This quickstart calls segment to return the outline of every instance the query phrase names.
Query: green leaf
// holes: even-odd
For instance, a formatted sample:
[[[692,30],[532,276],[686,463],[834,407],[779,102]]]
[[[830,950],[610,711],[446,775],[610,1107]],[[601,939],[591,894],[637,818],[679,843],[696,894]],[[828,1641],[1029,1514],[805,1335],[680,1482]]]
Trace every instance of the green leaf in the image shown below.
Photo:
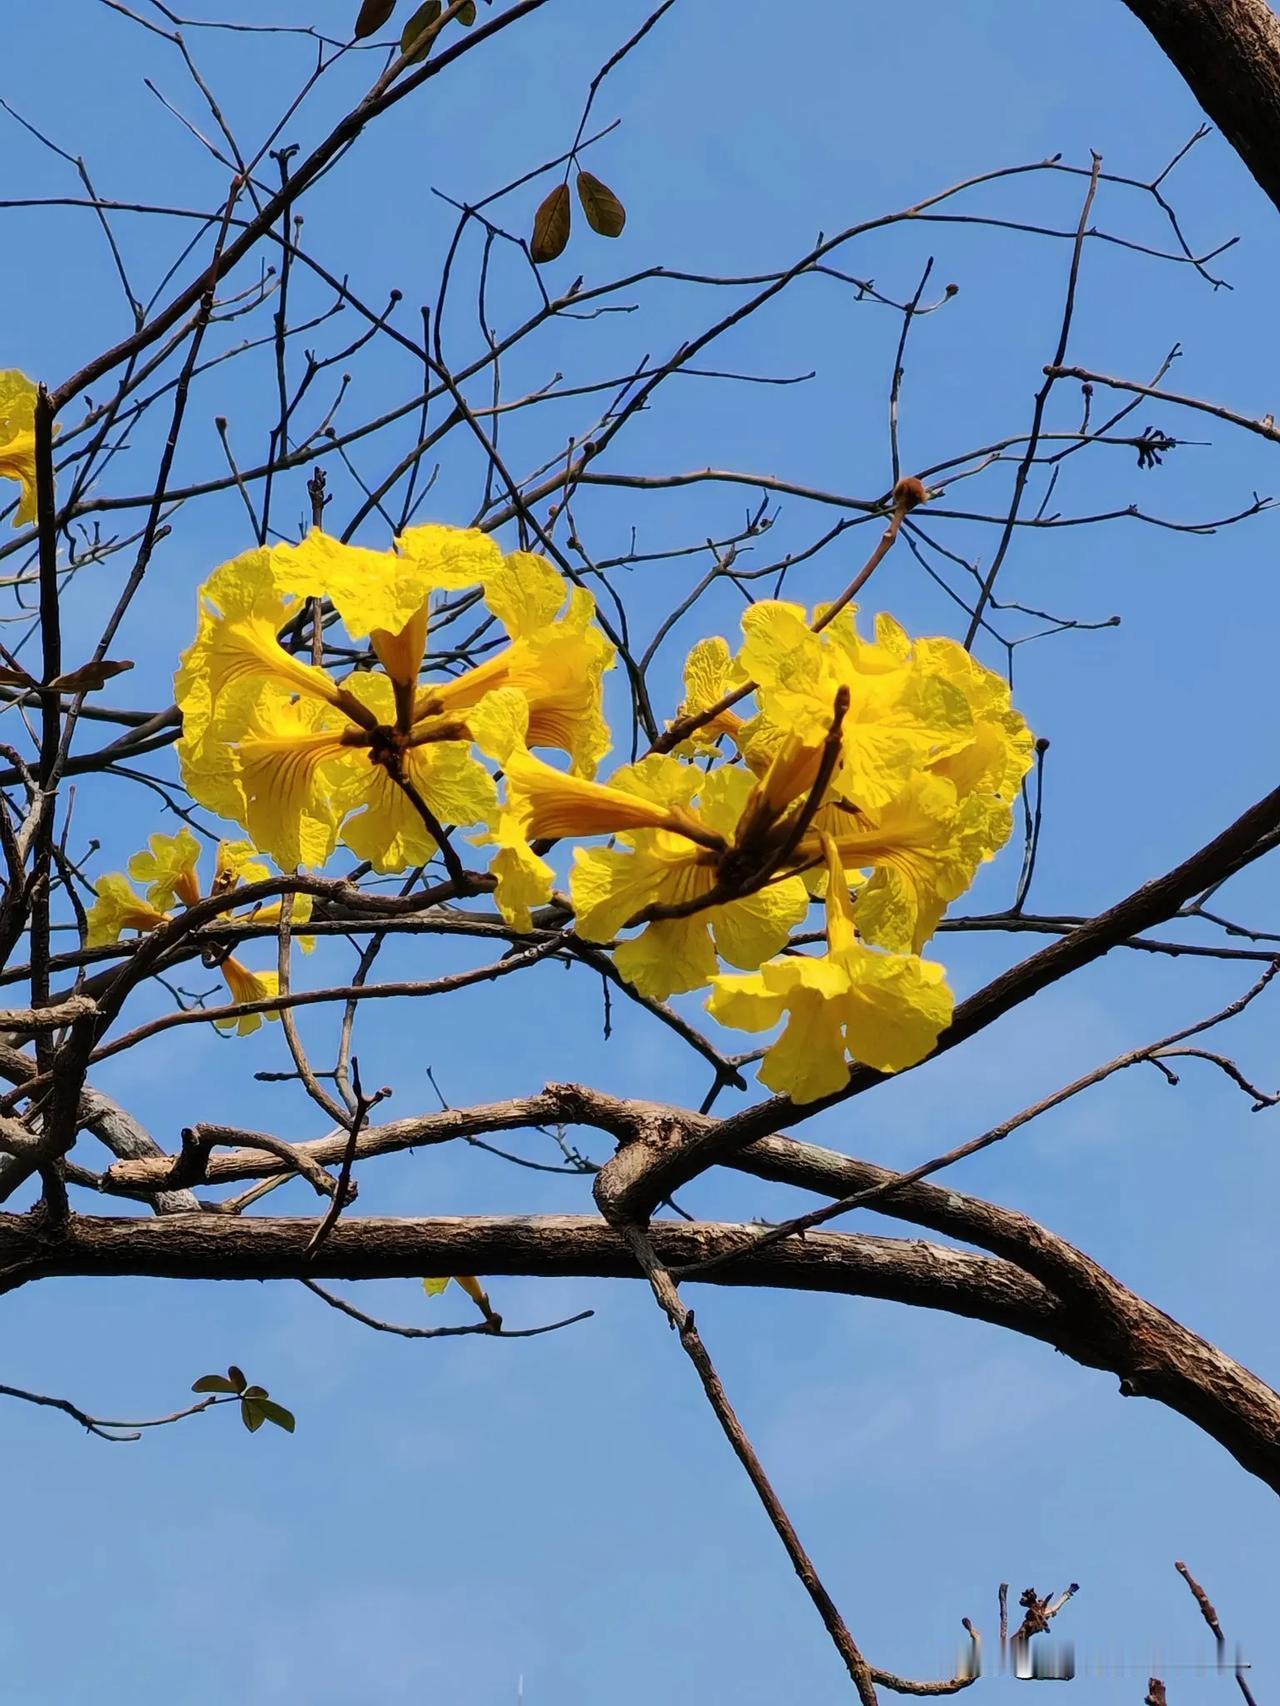
[[[262,1425],[266,1418],[261,1407],[264,1400],[258,1398],[242,1399],[241,1406],[241,1416],[246,1429],[252,1433],[257,1431]]]
[[[615,238],[621,235],[626,223],[626,212],[624,206],[612,190],[593,174],[580,170],[577,179],[577,191],[588,223],[593,230],[606,237]]]
[[[227,1371],[227,1377],[231,1381],[233,1390],[238,1393],[242,1393],[247,1383],[245,1375],[238,1367],[231,1365]]]
[[[558,258],[566,248],[571,228],[571,199],[567,183],[558,185],[546,196],[535,214],[531,244],[531,257],[536,264],[542,264]]]
[[[268,1398],[256,1400],[255,1407],[260,1410],[264,1418],[288,1433],[294,1433],[296,1425],[295,1417],[288,1409]]]
[[[195,1393],[212,1393],[235,1394],[238,1389],[233,1383],[223,1375],[215,1374],[210,1374],[201,1377],[194,1382],[191,1389]]]
[[[416,52],[409,54],[409,49],[421,32],[428,28],[438,20],[443,10],[442,0],[426,0],[412,15],[405,27],[400,40],[400,53],[408,55],[409,63],[415,63],[425,59],[430,49],[431,41],[424,42]]]
[[[258,1385],[249,1385],[242,1390],[241,1395],[243,1399],[250,1399],[265,1398],[268,1390]]]
[[[396,0],[363,0],[354,29],[354,38],[358,40],[374,34],[386,24],[395,10]]]
[[[461,6],[456,16],[456,20],[462,27],[470,27],[476,22],[477,10],[475,0],[466,0],[465,4]]]

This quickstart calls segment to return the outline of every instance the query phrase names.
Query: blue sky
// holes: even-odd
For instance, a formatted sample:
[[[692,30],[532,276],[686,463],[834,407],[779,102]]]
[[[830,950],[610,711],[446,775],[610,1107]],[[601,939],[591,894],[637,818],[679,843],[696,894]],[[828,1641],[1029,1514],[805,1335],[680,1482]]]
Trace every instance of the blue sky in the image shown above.
[[[0,1617],[0,1666],[14,1701],[476,1706],[527,1706],[848,1699],[848,1684],[649,1298],[635,1284],[500,1280],[493,1298],[513,1323],[595,1309],[590,1323],[534,1341],[407,1343],[367,1334],[296,1287],[52,1281],[6,1298],[0,1378],[120,1415],[172,1409],[197,1373],[235,1360],[299,1412],[292,1440],[215,1413],[125,1448],[94,1442],[59,1417],[14,1405],[2,1412],[13,1568]],[[1269,1578],[1280,1532],[1272,1496],[1191,1425],[1035,1343],[885,1304],[706,1289],[698,1317],[744,1419],[855,1634],[877,1664],[923,1676],[947,1671],[966,1614],[991,1638],[996,1584],[1083,1587],[1063,1622],[1081,1656],[1134,1666],[1075,1684],[1099,1704],[1139,1698],[1150,1668],[1212,1657],[1173,1560],[1186,1558],[1251,1658],[1259,1700],[1280,1668]],[[814,239],[992,167],[1099,149],[1109,171],[1149,178],[1200,122],[1190,96],[1120,1],[924,3],[910,19],[827,0],[796,10],[683,0],[601,92],[596,117],[623,121],[590,162],[627,200],[629,227],[616,246],[578,233],[551,286],[653,265],[750,273],[788,262]],[[1019,648],[1018,701],[1051,748],[1036,909],[1089,913],[1174,863],[1272,786],[1276,519],[1264,515],[1206,539],[1124,521],[1020,535],[1002,595],[1109,627]],[[1180,1088],[1127,1073],[962,1168],[956,1185],[1031,1212],[1263,1375],[1275,1378],[1274,1127],[1222,1081],[1189,1063]],[[450,223],[430,187],[472,199],[569,144],[589,77],[644,10],[555,0],[532,20],[395,110],[349,153],[306,206],[308,244],[371,302],[431,297]],[[872,498],[888,484],[886,398],[898,318],[810,279],[707,355],[706,365],[819,377],[788,389],[677,381],[609,460],[632,473],[732,466]],[[1116,955],[924,1070],[808,1123],[813,1140],[903,1166],[961,1141],[1104,1059],[1197,1017],[1246,988],[1250,967]],[[1089,245],[1070,358],[1101,371],[1146,378],[1180,341],[1172,385],[1260,415],[1276,405],[1272,321],[1280,220],[1216,136],[1180,166],[1170,189],[1194,246],[1242,238],[1213,268],[1233,289],[1102,242]],[[1022,429],[1057,331],[1068,244],[969,225],[909,225],[851,244],[842,263],[898,299],[911,295],[927,257],[959,294],[912,332],[901,416],[907,469]],[[595,983],[551,967],[420,1011],[378,1009],[360,1047],[367,1082],[395,1082],[394,1115],[433,1105],[426,1063],[456,1103],[531,1091],[552,1078],[696,1102],[704,1076],[645,1015],[622,1012],[604,1045]],[[87,0],[7,18],[0,95],[87,162],[104,196],[210,205],[225,178],[143,84],[195,111],[171,49]],[[1,362],[57,381],[128,326],[92,216],[8,210],[0,285]],[[1210,441],[1139,475],[1129,451],[1100,449],[1067,464],[1054,507],[1073,515],[1130,504],[1181,522],[1227,515],[1280,486],[1271,447],[1145,402],[1131,421]],[[227,1045],[193,1026],[100,1075],[168,1143],[197,1116],[314,1137],[320,1120],[289,1086],[256,1086],[252,1070],[282,1063],[276,1034]],[[235,494],[184,513],[121,637],[137,704],[160,703],[203,575],[249,541]],[[359,1213],[586,1211],[580,1185],[440,1147],[365,1171]],[[513,391],[565,374],[622,373],[725,311],[721,295],[661,282],[634,294],[637,312],[551,329],[509,375]],[[675,493],[588,493],[578,520],[596,555],[671,547],[739,526],[750,488],[698,485]],[[203,66],[246,139],[271,122],[309,63],[297,43],[191,33]],[[249,361],[199,386],[179,476],[220,465],[212,417],[225,413],[239,455],[260,453],[270,371]],[[964,210],[1071,229],[1085,185],[1058,175],[984,188]],[[916,631],[957,632],[958,612],[900,550],[873,583],[875,599]],[[150,793],[83,789],[110,870],[164,822]],[[78,194],[74,174],[5,119],[4,195]],[[686,1193],[690,1209],[723,1220],[788,1212],[793,1197],[719,1174]],[[1021,953],[1025,939],[947,935],[939,947],[963,993]],[[408,357],[356,361],[346,420],[410,393]],[[466,521],[478,499],[475,456],[449,438],[430,513]],[[688,560],[635,572],[625,590],[639,628],[652,625],[688,585]],[[1097,226],[1162,247],[1168,230],[1142,196],[1104,184]],[[467,1319],[461,1297],[430,1306],[410,1280],[363,1288],[362,1304],[399,1320]],[[136,217],[119,225],[130,267],[152,289],[174,255],[174,230]],[[571,404],[511,426],[516,466],[549,456],[586,414]],[[829,596],[865,555],[865,528],[792,578],[795,597]],[[836,517],[785,499],[755,562],[805,545]],[[285,134],[311,144],[377,60],[345,68]],[[1260,1004],[1230,1032],[1230,1049],[1266,1082],[1275,1011]],[[474,963],[470,950],[410,941],[385,955],[386,976]],[[343,31],[353,0],[277,0],[270,17]],[[114,595],[116,570],[78,583],[70,633],[87,638]],[[1256,870],[1228,890],[1233,913],[1274,925],[1274,885]],[[737,618],[728,598],[677,632],[664,666],[669,687],[688,642]],[[958,484],[940,507],[1000,509],[1008,472]],[[935,536],[990,561],[991,530],[938,520]],[[973,896],[975,910],[1005,903],[1017,877],[1011,851]],[[373,479],[404,449],[403,433],[353,453]],[[463,295],[445,334],[456,360],[475,344]],[[360,492],[331,459],[336,514],[350,515]],[[511,276],[499,314],[527,313],[529,292]],[[304,509],[301,474],[281,494],[281,519]],[[1078,399],[1064,388],[1053,424],[1074,426]],[[296,1186],[269,1201],[311,1212]],[[316,347],[354,336],[349,314]]]

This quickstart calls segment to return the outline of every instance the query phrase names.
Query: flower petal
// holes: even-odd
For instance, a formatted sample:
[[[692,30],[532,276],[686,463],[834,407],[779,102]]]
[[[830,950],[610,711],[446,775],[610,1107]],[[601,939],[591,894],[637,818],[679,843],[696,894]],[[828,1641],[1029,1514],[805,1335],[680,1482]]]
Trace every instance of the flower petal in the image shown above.
[[[688,917],[656,921],[646,926],[638,936],[619,943],[614,952],[614,961],[621,975],[642,994],[654,1000],[664,1001],[674,994],[685,993],[705,986],[719,968],[708,928],[708,913],[698,913]]]
[[[0,370],[0,478],[20,482],[21,494],[13,526],[22,527],[35,521],[37,513],[35,458],[34,411],[38,387],[19,370]]]
[[[379,764],[367,764],[363,771],[349,770],[349,785],[338,800],[347,809],[359,802],[363,809],[344,823],[341,834],[342,841],[360,858],[369,860],[379,872],[396,872],[427,863],[437,852],[437,843],[410,796]],[[410,749],[404,755],[405,770],[411,784],[443,827],[487,822],[497,809],[497,794],[492,778],[473,755],[467,742],[445,741]]]
[[[96,898],[87,915],[87,946],[93,947],[109,945],[119,940],[124,930],[149,931],[167,922],[167,915],[138,896],[123,873],[108,873],[97,879]]]
[[[128,872],[135,881],[145,884],[147,900],[154,906],[163,910],[172,907],[180,898],[184,906],[194,905],[200,898],[200,884],[196,874],[201,848],[192,831],[184,825],[176,835],[152,834],[147,850],[137,853],[128,861]]]
[[[557,619],[571,589],[556,567],[545,558],[528,552],[516,551],[504,557],[484,574],[484,601],[514,639],[545,628]]]
[[[721,956],[731,964],[746,970],[753,970],[783,949],[793,929],[807,916],[809,898],[805,886],[798,878],[789,878],[769,885],[754,894],[711,909],[709,915],[716,946]]]

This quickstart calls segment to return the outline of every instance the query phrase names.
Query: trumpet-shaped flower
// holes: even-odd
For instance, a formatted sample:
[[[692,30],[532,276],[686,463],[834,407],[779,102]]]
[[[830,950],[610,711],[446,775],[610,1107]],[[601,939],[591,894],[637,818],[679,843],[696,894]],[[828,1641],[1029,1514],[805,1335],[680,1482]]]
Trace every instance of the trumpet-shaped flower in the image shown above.
[[[570,887],[580,933],[588,940],[609,941],[629,925],[644,924],[640,936],[621,942],[614,952],[618,969],[641,993],[657,1000],[704,985],[717,970],[720,956],[735,965],[751,968],[778,951],[807,910],[808,896],[799,878],[772,874],[762,865],[752,871],[739,833],[756,820],[758,786],[749,772],[730,766],[707,775],[669,756],[653,756],[618,772],[607,786],[564,775],[527,754],[513,753],[508,761],[509,813],[528,837],[619,835],[627,849],[577,849]]]
[[[708,1009],[721,1024],[753,1032],[771,1029],[786,1016],[784,1032],[767,1050],[759,1073],[762,1083],[802,1105],[839,1092],[849,1082],[851,1058],[884,1072],[902,1071],[928,1056],[951,1017],[954,1002],[942,966],[911,955],[880,952],[859,941],[840,855],[830,840],[826,844],[828,950],[822,957],[795,955],[773,959],[749,975],[721,974],[713,977]]]
[[[348,546],[316,530],[300,544],[249,553],[217,570],[203,589],[200,628],[177,676],[177,696],[185,720],[180,752],[188,787],[199,801],[245,825],[256,842],[286,867],[324,864],[339,839],[381,871],[400,870],[434,856],[440,827],[490,822],[497,806],[493,778],[470,749],[504,719],[488,709],[492,696],[517,693],[524,708],[520,742],[565,750],[578,770],[593,770],[610,739],[600,708],[602,675],[613,663],[612,649],[594,625],[594,603],[580,588],[569,591],[551,564],[526,553],[505,557],[491,540],[476,531],[429,526],[407,530],[394,554]],[[421,683],[431,594],[476,586],[512,638],[494,656],[454,677]],[[291,656],[278,637],[307,599],[330,599],[354,640],[368,639],[380,668],[335,681],[326,671]]]
[[[155,908],[168,909],[179,900],[187,907],[194,905],[201,895],[199,879],[196,873],[200,854],[200,845],[191,830],[185,826],[174,836],[157,834],[150,836],[148,849],[131,856],[127,867],[130,877],[145,885],[146,898]]]
[[[822,740],[830,725],[832,704],[841,688],[849,693],[849,705],[842,722],[839,785],[843,794],[860,808],[872,811],[889,803],[917,770],[961,749],[973,740],[973,713],[962,691],[944,674],[910,655],[899,655],[883,642],[866,643],[857,635],[851,608],[815,634],[801,606],[778,601],[764,601],[743,613],[744,644],[740,656],[743,668],[758,685],[758,698],[766,720],[814,744]]]
[[[0,374],[0,478],[17,481],[21,487],[21,494],[13,525],[19,528],[34,521],[37,515],[34,416],[37,386],[18,370],[2,370]]]
[[[128,871],[135,881],[147,885],[147,900],[166,910],[181,900],[184,906],[194,906],[200,897],[200,843],[184,826],[175,836],[152,836],[143,853],[135,853],[128,864]],[[227,894],[243,882],[262,882],[272,874],[258,856],[258,848],[250,841],[218,841],[217,852],[213,858],[213,881],[208,890],[211,894]],[[311,906],[311,896],[299,895],[296,903]]]
[[[222,962],[221,969],[234,1003],[240,1004],[272,999],[279,994],[279,979],[276,971],[252,972],[233,956],[229,956]],[[245,1013],[226,1017],[215,1021],[216,1028],[242,1036],[250,1034],[259,1029],[263,1020],[280,1020],[279,1011],[269,1011],[264,1013]]]
[[[992,822],[984,802],[976,798],[958,799],[955,785],[944,777],[922,770],[888,806],[874,814],[853,812],[836,801],[825,806],[815,821],[815,829],[831,837],[846,872],[871,871],[860,887],[855,908],[859,933],[871,943],[903,953],[918,953],[935,931],[948,904],[967,890],[981,861],[993,856],[1001,843],[990,839]],[[814,838],[806,842],[806,851],[817,852]]]
[[[172,914],[162,909],[179,902],[186,909],[202,899],[197,869],[201,847],[186,827],[173,836],[153,834],[147,849],[131,857],[128,869],[135,879],[148,885],[145,899],[137,894],[124,873],[108,873],[98,880],[96,901],[87,915],[89,947],[116,943],[126,929],[147,932],[169,922]],[[242,880],[263,880],[270,874],[250,843],[222,841],[217,848],[211,895],[231,893]],[[279,991],[276,971],[255,973],[230,954],[218,962],[232,997],[238,1003],[266,999]],[[276,901],[233,916],[233,922],[278,922],[284,902]],[[243,1036],[259,1028],[262,1015],[252,1014],[215,1022],[222,1029],[233,1029]],[[311,917],[312,896],[294,895],[290,922],[296,927]],[[303,951],[310,954],[315,945],[313,937],[295,936]]]
[[[107,873],[97,880],[95,901],[87,914],[87,947],[105,946],[117,942],[126,930],[147,932],[168,921],[167,914],[139,896],[123,873]]]

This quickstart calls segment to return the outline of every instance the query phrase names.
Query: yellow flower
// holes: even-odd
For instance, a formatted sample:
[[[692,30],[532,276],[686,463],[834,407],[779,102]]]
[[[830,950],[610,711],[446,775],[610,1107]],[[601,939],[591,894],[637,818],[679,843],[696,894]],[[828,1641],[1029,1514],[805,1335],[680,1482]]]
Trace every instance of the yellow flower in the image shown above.
[[[175,836],[151,835],[148,849],[133,855],[127,864],[130,875],[148,885],[145,901],[136,895],[123,873],[111,873],[98,880],[96,902],[88,915],[90,947],[118,940],[123,929],[150,930],[169,920],[169,913],[161,909],[179,902],[184,908],[193,906],[203,897],[197,871],[200,847],[190,830],[184,827]],[[267,879],[269,868],[256,857],[257,850],[247,841],[223,841],[218,844],[211,895],[225,895],[241,882]],[[232,922],[277,922],[284,903],[276,901],[230,917]],[[312,917],[313,896],[295,894],[291,918],[293,926],[304,924]],[[313,937],[294,936],[304,953],[312,952],[316,943]]]
[[[855,909],[859,933],[870,942],[902,953],[918,953],[935,931],[948,904],[967,890],[981,861],[992,857],[1001,843],[989,841],[991,822],[984,803],[976,798],[959,801],[954,784],[940,775],[920,771],[888,806],[874,814],[857,813],[839,802],[828,803],[816,817],[814,828],[832,839],[846,873],[869,870],[873,875],[860,886]],[[817,852],[816,836],[806,841],[806,851]]]
[[[588,592],[573,587],[566,611],[537,629],[517,628],[512,643],[494,656],[451,680],[428,685],[419,691],[416,716],[463,716],[493,690],[514,687],[522,693],[529,707],[527,745],[563,751],[570,758],[575,774],[592,776],[612,742],[602,708],[602,677],[614,665],[615,651],[595,624],[595,604]],[[533,585],[528,603],[520,608],[499,597],[498,609],[507,608],[518,621],[534,606],[533,591],[550,576],[563,603],[563,583],[550,564],[530,554],[517,554],[528,567],[526,577]],[[492,604],[495,595],[488,591],[485,598]]]
[[[494,542],[475,531],[432,526],[406,531],[398,555],[349,546],[316,531],[300,544],[251,552],[214,572],[203,591],[197,640],[184,656],[175,687],[185,726],[179,750],[188,789],[208,807],[245,825],[257,844],[287,868],[325,863],[339,838],[382,872],[427,862],[437,849],[430,825],[461,826],[491,822],[497,806],[493,779],[471,750],[474,740],[489,745],[511,717],[509,695],[521,696],[522,717],[509,738],[564,749],[579,770],[592,770],[610,741],[601,710],[601,678],[614,656],[593,622],[594,605],[587,593],[572,589],[564,614],[565,584],[550,563],[523,553],[504,558]],[[439,683],[419,684],[432,591],[477,585],[513,640],[484,663]],[[278,641],[281,630],[313,596],[330,598],[354,639],[368,639],[382,668],[334,681],[327,672],[292,657]]]
[[[733,658],[727,641],[721,635],[700,640],[689,652],[684,669],[685,696],[677,712],[675,723],[708,710],[747,682],[746,672]],[[745,720],[732,707],[719,712],[696,730],[675,750],[690,753],[718,750],[720,740],[726,735],[741,748],[740,734]]]
[[[270,999],[279,993],[279,980],[276,971],[252,972],[233,956],[229,956],[222,962],[221,969],[233,1001],[238,1004]],[[216,1029],[243,1036],[259,1030],[264,1017],[269,1020],[279,1020],[279,1011],[270,1011],[264,1014],[250,1013],[215,1020]]]
[[[527,753],[514,748],[504,760],[510,810],[531,839],[608,834],[637,829],[661,829],[686,820],[680,815],[693,799],[703,779],[698,771],[664,755],[649,757],[617,773],[609,786],[566,774]]]
[[[179,899],[187,908],[200,899],[201,892],[196,870],[200,854],[199,842],[189,828],[184,826],[175,836],[155,834],[150,837],[149,850],[140,852],[130,858],[127,869],[132,878],[145,886],[146,898],[153,906],[163,909],[171,908]]]
[[[264,880],[270,876],[269,868],[257,857],[257,850],[251,842],[240,840],[221,840],[216,851],[214,878],[209,892],[215,896],[228,892],[243,882],[254,882]],[[311,897],[298,895],[295,900],[295,919],[299,916],[298,908],[305,902],[310,916]]]
[[[18,370],[0,370],[0,478],[19,481],[22,491],[13,525],[19,527],[35,522],[37,515],[34,415],[38,387]]]
[[[771,960],[751,975],[722,974],[713,977],[708,1009],[722,1024],[753,1032],[771,1029],[786,1015],[782,1036],[767,1050],[760,1071],[761,1082],[801,1105],[838,1092],[848,1083],[851,1058],[885,1072],[901,1071],[927,1057],[951,1017],[954,1002],[941,965],[910,955],[879,952],[857,940],[853,911],[837,849],[827,842],[828,953],[820,957],[796,955]]]
[[[505,919],[517,930],[527,931],[533,928],[532,909],[545,905],[550,900],[554,885],[554,871],[548,863],[533,851],[517,818],[510,811],[499,812],[491,831],[481,840],[498,848],[490,863],[490,873],[496,880],[495,899]]]
[[[931,768],[954,783],[960,799],[979,798],[985,803],[985,837],[994,852],[1005,843],[1012,830],[1012,804],[1034,760],[1035,741],[1022,715],[1012,707],[1010,688],[1005,680],[976,661],[955,641],[941,637],[916,640],[915,651],[926,667],[947,678],[964,694],[972,713],[974,730],[972,743],[936,761]]]
[[[96,900],[87,915],[87,946],[92,947],[109,945],[118,941],[125,930],[149,931],[168,921],[167,914],[139,896],[123,873],[108,873],[99,878],[96,887]]]
[[[973,740],[973,714],[965,695],[948,676],[893,644],[901,633],[896,624],[881,628],[876,643],[863,642],[857,634],[851,607],[820,633],[813,632],[802,606],[778,601],[762,601],[743,613],[744,644],[740,655],[743,668],[758,684],[758,698],[766,720],[810,743],[819,744],[830,727],[833,703],[840,688],[849,690],[849,706],[842,723],[840,789],[859,808],[872,811],[889,803],[917,770],[963,748]]]
[[[528,837],[620,835],[629,850],[577,848],[570,887],[580,934],[590,941],[609,941],[630,924],[645,923],[640,936],[619,943],[614,958],[620,972],[642,993],[657,1000],[704,985],[717,970],[720,958],[750,969],[781,948],[807,910],[808,896],[799,878],[768,873],[764,852],[758,867],[749,866],[739,832],[757,820],[758,786],[749,772],[730,766],[708,775],[669,756],[652,756],[618,772],[607,786],[564,775],[527,754],[513,753],[507,763],[510,815]]]
[[[487,1294],[475,1275],[455,1275],[427,1278],[422,1281],[424,1292],[431,1298],[441,1295],[451,1283],[456,1284],[467,1293],[489,1323],[496,1328],[501,1328],[501,1317],[494,1312]]]

